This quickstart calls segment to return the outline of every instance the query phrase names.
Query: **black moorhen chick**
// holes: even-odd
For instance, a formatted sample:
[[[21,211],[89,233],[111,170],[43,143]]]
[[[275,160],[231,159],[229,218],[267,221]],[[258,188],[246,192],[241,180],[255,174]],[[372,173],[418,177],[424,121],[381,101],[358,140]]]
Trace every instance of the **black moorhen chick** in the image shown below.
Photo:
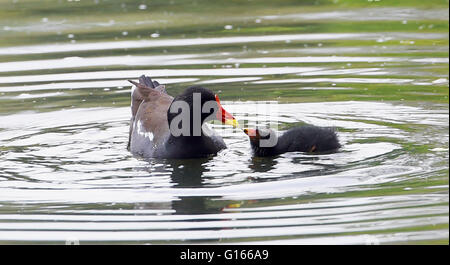
[[[274,131],[270,129],[244,129],[244,132],[249,136],[251,147],[255,156],[263,157],[266,156],[273,156],[288,152],[292,152],[296,151],[303,152],[330,152],[335,151],[341,147],[338,140],[335,130],[332,128],[312,126],[303,126],[290,129],[282,135],[279,138]]]
[[[164,86],[144,75],[139,78],[139,83],[129,80],[133,84],[131,105],[132,115],[130,125],[128,149],[134,154],[148,158],[152,157],[165,158],[193,158],[206,157],[217,154],[220,150],[225,149],[226,145],[221,137],[212,130],[204,122],[215,119],[227,124],[237,127],[238,123],[233,116],[224,110],[220,103],[218,96],[208,89],[198,86],[189,87],[181,94],[174,98],[167,94]],[[180,125],[185,130],[180,130]]]

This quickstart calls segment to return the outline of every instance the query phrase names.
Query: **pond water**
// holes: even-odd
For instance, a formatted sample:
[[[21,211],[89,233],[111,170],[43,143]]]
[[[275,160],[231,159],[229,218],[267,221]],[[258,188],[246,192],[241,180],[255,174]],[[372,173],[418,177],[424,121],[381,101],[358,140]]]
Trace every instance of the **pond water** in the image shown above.
[[[267,244],[448,244],[449,233],[448,174],[449,144],[448,1],[331,1],[232,1],[225,7],[210,1],[44,1],[0,1],[0,243],[81,243],[232,243]],[[211,124],[223,137],[229,148],[210,158],[182,160],[153,159],[145,160],[134,156],[126,150],[130,115],[130,86],[126,79],[136,79],[143,73],[166,85],[169,94],[176,95],[189,85],[200,84],[218,93],[225,108],[244,124],[266,124],[268,119],[275,121],[279,131],[305,124],[336,127],[342,147],[336,154],[289,153],[269,158],[253,158],[246,134],[227,126]],[[263,105],[271,105],[275,111],[264,112]]]

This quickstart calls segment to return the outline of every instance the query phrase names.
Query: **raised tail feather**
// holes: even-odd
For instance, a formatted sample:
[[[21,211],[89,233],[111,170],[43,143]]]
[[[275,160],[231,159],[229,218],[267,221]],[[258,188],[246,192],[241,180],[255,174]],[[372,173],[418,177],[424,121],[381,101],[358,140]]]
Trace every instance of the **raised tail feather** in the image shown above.
[[[135,82],[136,81],[128,80],[128,81],[140,89],[146,89],[151,88],[164,93],[167,93],[165,89],[165,86],[156,81],[152,81],[152,80],[150,77],[143,75],[139,77],[139,83]]]
[[[155,87],[152,80],[151,79],[151,78],[144,75],[142,75],[141,77],[140,75],[139,82],[140,84],[144,84],[146,86],[151,88],[155,88]]]

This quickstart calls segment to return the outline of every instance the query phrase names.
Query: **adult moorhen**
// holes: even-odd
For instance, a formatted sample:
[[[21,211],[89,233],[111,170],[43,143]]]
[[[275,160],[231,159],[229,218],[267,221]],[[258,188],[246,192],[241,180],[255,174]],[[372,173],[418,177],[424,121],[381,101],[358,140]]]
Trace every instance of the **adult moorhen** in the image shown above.
[[[220,150],[225,149],[226,145],[222,138],[209,128],[205,122],[215,119],[227,124],[237,127],[238,123],[233,116],[224,110],[220,103],[218,96],[208,89],[198,86],[189,87],[181,94],[174,98],[166,93],[165,86],[144,75],[139,78],[139,83],[129,80],[134,86],[132,87],[131,104],[132,116],[130,124],[128,148],[133,154],[149,158],[153,157],[164,158],[193,158],[206,157],[217,154]]]
[[[249,136],[251,147],[255,156],[263,157],[266,156],[273,156],[288,152],[292,152],[296,151],[303,152],[330,152],[339,149],[341,146],[338,140],[335,130],[332,128],[312,126],[307,125],[290,129],[279,137],[276,134],[272,129],[263,129],[259,128],[255,129],[244,129],[244,132]]]

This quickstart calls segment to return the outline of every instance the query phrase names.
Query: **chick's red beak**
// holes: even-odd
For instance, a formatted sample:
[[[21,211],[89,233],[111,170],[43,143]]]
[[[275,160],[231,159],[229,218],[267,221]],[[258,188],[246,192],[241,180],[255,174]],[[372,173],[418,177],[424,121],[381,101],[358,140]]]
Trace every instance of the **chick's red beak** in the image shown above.
[[[220,102],[218,95],[215,95],[215,98],[218,105],[218,109],[216,118],[224,124],[231,125],[235,128],[239,125],[236,119],[229,113],[223,108]]]
[[[257,129],[246,128],[245,130],[244,128],[244,132],[252,139],[256,139],[259,138],[259,133]]]

